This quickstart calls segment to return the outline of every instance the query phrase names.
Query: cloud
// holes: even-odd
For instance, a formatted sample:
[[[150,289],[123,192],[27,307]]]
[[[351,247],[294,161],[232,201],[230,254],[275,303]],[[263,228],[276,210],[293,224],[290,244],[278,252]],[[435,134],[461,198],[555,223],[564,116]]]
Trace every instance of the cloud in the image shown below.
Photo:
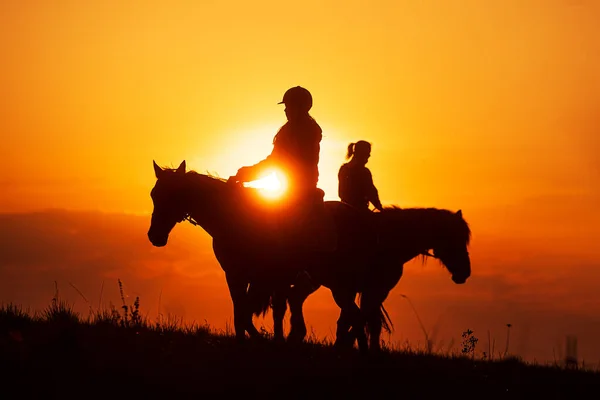
[[[414,312],[409,303],[401,294],[408,296],[428,331],[438,343],[442,339],[447,345],[450,339],[460,342],[460,334],[467,329],[474,330],[480,339],[480,350],[486,350],[488,332],[497,345],[504,349],[508,323],[512,324],[510,350],[530,359],[552,360],[555,353],[563,348],[566,335],[574,335],[579,338],[580,356],[593,363],[600,358],[600,347],[595,339],[600,333],[600,304],[596,294],[600,273],[595,265],[571,259],[571,264],[561,265],[561,260],[542,260],[538,264],[533,256],[525,265],[518,261],[504,260],[499,256],[484,268],[479,268],[478,257],[473,256],[473,275],[463,286],[452,283],[447,272],[434,263],[429,262],[423,268],[417,261],[406,264],[404,274],[398,286],[392,290],[385,305],[397,329],[392,339],[402,341],[406,338],[423,343],[424,337]]]
[[[204,313],[223,321],[228,298],[223,274],[208,245],[210,238],[199,230],[191,232],[184,227],[177,227],[171,237],[169,245],[163,248],[155,248],[149,242],[146,235],[150,217],[80,212],[48,211],[35,213],[0,215],[0,300],[4,302],[12,301],[40,309],[47,306],[54,293],[54,281],[58,281],[61,297],[78,304],[80,311],[87,308],[85,301],[70,284],[75,285],[91,303],[97,306],[100,301],[100,292],[103,284],[103,304],[121,304],[116,279],[121,279],[125,283],[126,295],[131,297],[140,296],[142,307],[156,309],[159,296],[163,291],[162,300],[166,306],[178,300],[188,304],[186,311],[189,316],[201,317]],[[224,299],[221,306],[214,307],[214,296]]]

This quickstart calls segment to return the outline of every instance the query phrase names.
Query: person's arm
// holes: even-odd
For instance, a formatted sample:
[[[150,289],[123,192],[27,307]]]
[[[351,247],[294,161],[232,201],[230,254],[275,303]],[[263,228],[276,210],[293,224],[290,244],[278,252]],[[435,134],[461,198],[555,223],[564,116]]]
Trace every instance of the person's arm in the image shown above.
[[[367,168],[369,184],[368,197],[369,201],[380,211],[382,211],[383,207],[379,198],[378,190],[377,189],[374,184],[371,172]]]
[[[272,159],[273,160],[272,154],[266,158],[255,165],[242,167],[238,170],[235,176],[237,181],[242,182],[250,182],[264,177],[268,173],[268,169],[273,165]]]
[[[344,165],[342,165],[339,170],[338,175],[338,194],[339,198],[343,201],[347,198],[348,192],[348,182],[347,167]]]
[[[268,173],[270,168],[274,166],[277,162],[280,156],[281,151],[281,147],[277,143],[277,137],[274,141],[274,146],[272,151],[270,155],[263,160],[254,165],[250,166],[241,167],[237,172],[235,177],[237,181],[242,182],[250,182],[264,177]]]

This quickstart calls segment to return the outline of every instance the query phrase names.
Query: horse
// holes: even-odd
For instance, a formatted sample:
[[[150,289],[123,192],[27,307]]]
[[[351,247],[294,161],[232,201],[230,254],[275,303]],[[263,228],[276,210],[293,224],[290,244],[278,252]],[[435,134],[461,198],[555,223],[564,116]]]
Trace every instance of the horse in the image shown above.
[[[375,244],[372,220],[357,214],[353,208],[340,202],[325,202],[324,208],[335,224],[337,244],[334,251],[321,249],[306,249],[296,252],[293,257],[288,256],[289,247],[285,250],[276,246],[268,238],[278,234],[265,220],[265,211],[254,206],[253,189],[232,187],[222,179],[200,174],[193,171],[185,172],[185,161],[176,169],[163,169],[154,164],[157,181],[151,193],[154,206],[148,238],[156,246],[166,246],[169,233],[177,223],[186,220],[197,223],[213,237],[213,251],[225,273],[234,308],[234,326],[236,338],[243,339],[247,330],[251,337],[261,336],[252,323],[252,314],[259,310],[251,298],[253,284],[257,293],[267,294],[272,303],[276,337],[283,337],[283,319],[286,309],[286,297],[290,304],[292,329],[288,338],[303,338],[306,334],[299,293],[307,280],[302,278],[308,276],[312,282],[328,287],[341,311],[338,327],[351,326],[359,342],[359,349],[366,350],[368,346],[361,311],[355,303],[356,292],[368,292],[364,285],[373,274],[372,269]],[[454,253],[461,250],[444,251],[445,242],[434,243],[434,249],[457,281],[465,281],[470,274],[470,264],[456,262]],[[394,256],[405,253],[393,251]],[[288,291],[287,296],[280,295]]]
[[[286,298],[276,295],[282,292],[296,280],[296,276],[308,265],[320,259],[316,254],[324,254],[332,248],[331,243],[335,235],[325,229],[325,234],[317,237],[316,243],[285,243],[276,226],[278,214],[258,199],[258,190],[230,184],[223,179],[186,170],[186,164],[184,160],[177,169],[163,169],[153,162],[157,181],[151,192],[154,207],[147,236],[154,246],[161,247],[167,245],[169,234],[176,224],[186,220],[201,226],[213,239],[213,251],[221,267],[224,271],[234,310],[234,327],[236,338],[243,341],[246,333],[255,338],[262,336],[252,322],[252,314],[257,315],[265,310],[271,300],[276,305]],[[275,329],[275,337],[283,339],[283,314],[281,322],[277,321],[279,314],[274,313],[275,326],[281,326],[281,330]],[[356,304],[339,305],[356,309],[346,311],[355,316],[360,312]]]
[[[400,208],[396,206],[388,206],[378,213],[369,213],[375,233],[377,243],[373,246],[374,252],[371,258],[370,271],[352,290],[352,296],[360,295],[359,300],[361,313],[368,329],[370,350],[379,350],[382,327],[389,331],[391,323],[383,305],[389,293],[397,284],[402,276],[405,263],[417,257],[423,257],[423,262],[427,257],[438,259],[451,273],[452,281],[457,284],[464,284],[470,275],[471,269],[468,248],[471,238],[471,231],[460,210],[456,212],[434,208]],[[313,271],[309,266],[308,271],[312,278],[311,285],[301,284],[295,285],[289,298],[293,321],[292,330],[296,338],[305,336],[306,328],[302,314],[302,305],[309,295],[315,292],[320,286],[318,271]],[[353,344],[355,338],[350,330],[349,318],[341,312],[336,333],[336,344],[343,346]]]

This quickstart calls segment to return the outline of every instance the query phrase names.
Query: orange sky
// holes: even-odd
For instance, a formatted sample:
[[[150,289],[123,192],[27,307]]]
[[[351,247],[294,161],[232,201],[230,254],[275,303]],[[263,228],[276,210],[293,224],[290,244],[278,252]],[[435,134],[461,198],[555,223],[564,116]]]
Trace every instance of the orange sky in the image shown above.
[[[41,1],[0,2],[0,160],[0,212],[16,212],[50,208],[137,213],[150,213],[152,206],[149,192],[155,182],[151,162],[176,166],[185,158],[190,168],[230,176],[241,166],[257,162],[270,152],[272,138],[284,119],[283,107],[277,104],[286,89],[299,84],[313,92],[313,115],[324,129],[319,180],[329,199],[337,199],[337,172],[349,142],[364,139],[374,142],[370,166],[384,204],[461,209],[473,228],[475,253],[479,234],[495,238],[494,261],[515,255],[514,242],[540,254],[566,256],[598,266],[600,250],[595,248],[600,232],[600,131],[600,3],[592,0],[532,0],[425,2],[393,0],[368,2],[319,0],[296,3],[277,1],[85,1],[63,1],[59,4]],[[568,273],[570,264],[551,268],[551,273]],[[473,265],[474,273],[492,268],[489,264]]]

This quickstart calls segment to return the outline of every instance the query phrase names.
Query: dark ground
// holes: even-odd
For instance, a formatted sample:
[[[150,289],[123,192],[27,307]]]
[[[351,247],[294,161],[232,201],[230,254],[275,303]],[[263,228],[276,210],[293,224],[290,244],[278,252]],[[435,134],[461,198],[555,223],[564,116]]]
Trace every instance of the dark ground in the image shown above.
[[[4,307],[0,312],[0,374],[2,399],[31,398],[57,399],[126,398],[207,398],[222,397],[301,399],[379,397],[411,399],[433,398],[441,395],[449,398],[502,399],[536,398],[555,399],[597,398],[600,393],[600,373],[528,365],[514,359],[494,362],[471,360],[467,358],[393,352],[386,352],[376,357],[361,357],[356,353],[341,355],[330,346],[312,343],[300,346],[278,345],[270,340],[247,342],[245,346],[238,346],[230,336],[212,334],[205,326],[188,329],[173,325],[165,327],[125,321],[114,313],[105,313],[93,322],[81,322],[67,312],[50,307],[43,316],[34,319],[12,308]]]

